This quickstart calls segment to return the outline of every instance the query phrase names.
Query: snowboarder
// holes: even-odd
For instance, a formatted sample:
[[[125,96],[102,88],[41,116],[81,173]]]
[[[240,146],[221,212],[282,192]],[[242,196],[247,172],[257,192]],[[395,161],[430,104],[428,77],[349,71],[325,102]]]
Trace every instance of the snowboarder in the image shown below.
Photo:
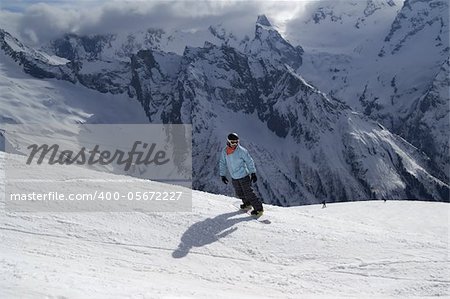
[[[219,169],[221,178],[224,184],[228,184],[228,180],[226,176],[227,169],[230,174],[232,179],[232,184],[236,192],[236,196],[242,200],[243,204],[240,205],[240,208],[245,210],[253,206],[253,209],[250,215],[257,216],[261,216],[263,212],[263,208],[262,204],[252,189],[251,183],[257,182],[256,169],[252,158],[247,150],[239,144],[239,136],[235,133],[229,133],[227,140],[227,146],[222,150],[219,163]]]

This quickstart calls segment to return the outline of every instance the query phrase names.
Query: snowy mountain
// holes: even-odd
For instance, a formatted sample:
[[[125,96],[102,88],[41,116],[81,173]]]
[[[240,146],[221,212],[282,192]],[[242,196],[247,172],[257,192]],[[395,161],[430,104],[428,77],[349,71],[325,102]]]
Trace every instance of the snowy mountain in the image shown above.
[[[449,181],[448,142],[448,133],[441,133],[450,131],[448,108],[449,97],[448,88],[438,92],[436,78],[442,82],[445,76],[442,72],[449,58],[449,12],[448,1],[439,0],[427,1],[414,0],[396,1],[377,0],[355,1],[318,2],[311,6],[310,15],[303,23],[304,27],[301,31],[299,42],[306,42],[303,64],[299,70],[305,77],[320,89],[384,125],[393,132],[403,137],[430,157],[434,165],[433,173],[444,181]],[[434,101],[442,104],[427,107],[428,117],[418,116],[424,113],[418,104],[433,89]],[[323,32],[326,36],[315,37],[314,32]],[[328,39],[334,33],[335,39]]]
[[[408,117],[400,129],[400,130],[407,140],[421,148],[432,157],[437,169],[444,169],[444,177],[450,173],[450,156],[448,139],[449,129],[449,112],[450,108],[449,103],[449,88],[450,84],[449,71],[449,60],[446,60],[441,67],[425,94],[424,94],[413,103]]]
[[[265,205],[266,223],[254,220],[234,207],[238,199],[193,190],[193,212],[177,213],[146,213],[139,210],[125,213],[87,212],[57,213],[53,212],[26,213],[9,210],[9,203],[4,201],[4,177],[0,177],[0,249],[2,253],[0,277],[0,298],[13,298],[210,298],[213,291],[215,298],[403,298],[450,297],[448,247],[448,204],[435,202],[387,201],[330,204],[323,210],[320,205],[285,208]],[[151,188],[170,190],[171,186],[145,180],[117,176],[71,166],[57,168],[58,186],[63,185],[65,176],[72,175],[92,179],[72,181],[73,187],[83,193],[97,189],[99,179],[118,179],[128,181],[119,185],[122,192]],[[0,152],[0,175],[3,176],[5,154]]]
[[[371,48],[366,46],[372,41],[380,38],[384,38],[390,28],[386,28],[393,20],[401,7],[403,0],[351,0],[329,1],[324,1],[312,1],[308,2],[302,14],[304,16],[290,20],[292,29],[286,33],[290,41],[294,44],[300,44],[309,52],[313,50],[321,52],[334,53],[350,53],[355,50],[371,51]],[[378,48],[373,51],[379,51]]]
[[[38,51],[27,47],[3,30],[0,43],[4,53],[21,65],[27,73],[38,78],[55,78],[72,82],[74,89],[99,91],[105,96],[121,98],[131,97],[140,103],[148,120],[153,123],[190,123],[193,127],[193,185],[196,189],[218,193],[232,194],[218,179],[218,155],[224,144],[225,135],[232,130],[240,133],[243,146],[247,147],[256,161],[259,177],[256,188],[265,202],[284,206],[331,201],[360,200],[374,198],[408,198],[449,201],[449,186],[435,170],[429,158],[403,139],[391,133],[381,125],[354,111],[342,101],[331,98],[305,81],[301,74],[304,52],[302,48],[293,46],[283,38],[263,15],[256,22],[254,37],[234,43],[225,38],[216,43],[205,41],[203,46],[187,46],[181,55],[163,50],[154,34],[145,44],[130,48],[128,53],[115,35],[85,37],[69,35],[53,42],[51,46]],[[11,101],[4,101],[5,111],[4,117],[13,123],[27,122],[25,114],[21,114]],[[84,116],[80,122],[115,122],[122,117],[122,109],[106,104],[118,114],[108,119],[94,115],[94,120]],[[63,64],[54,65],[47,60],[55,54]],[[210,33],[218,33],[210,28]]]
[[[21,60],[16,61],[6,54],[8,48],[4,47],[0,54],[0,83],[1,113],[0,118],[2,124],[31,123],[57,123],[63,128],[69,127],[75,123],[147,123],[148,119],[141,107],[136,101],[129,98],[126,94],[114,95],[101,93],[95,90],[89,89],[80,84],[74,84],[70,81],[58,80],[42,80],[39,74],[47,74],[51,79],[53,75],[60,74],[60,68],[52,69],[53,66],[32,57],[32,52],[21,52],[16,54]],[[33,75],[25,74],[16,62],[21,63],[25,71]]]
[[[5,52],[3,53],[11,57],[23,67],[24,71],[38,78],[54,78],[66,80],[72,82],[74,82],[73,72],[70,66],[70,61],[55,55],[50,55],[42,51],[36,50],[25,45],[5,31],[0,28],[0,48]]]

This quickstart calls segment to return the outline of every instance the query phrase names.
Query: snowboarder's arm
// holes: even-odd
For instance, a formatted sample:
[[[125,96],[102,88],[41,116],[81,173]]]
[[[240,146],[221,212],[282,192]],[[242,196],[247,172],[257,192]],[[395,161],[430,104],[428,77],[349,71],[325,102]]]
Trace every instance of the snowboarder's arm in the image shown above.
[[[226,151],[222,150],[220,155],[219,164],[219,170],[220,176],[226,176],[227,168],[225,152]]]
[[[243,154],[243,158],[245,162],[250,173],[256,173],[256,168],[253,160],[248,151],[249,150],[245,150]]]

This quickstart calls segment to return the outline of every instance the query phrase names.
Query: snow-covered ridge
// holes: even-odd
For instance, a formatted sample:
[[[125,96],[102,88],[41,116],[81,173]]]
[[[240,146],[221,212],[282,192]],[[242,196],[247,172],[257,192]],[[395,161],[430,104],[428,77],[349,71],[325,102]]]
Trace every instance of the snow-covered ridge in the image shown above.
[[[20,41],[5,32],[4,30],[0,29],[2,35],[4,35],[4,40],[3,38],[5,44],[2,46],[8,46],[12,51],[21,53],[20,52],[33,56],[42,61],[50,65],[64,65],[71,61],[70,60],[54,55],[50,55],[42,51],[36,50],[27,46],[23,45]]]
[[[48,54],[42,51],[31,48],[23,44],[16,38],[12,36],[7,32],[0,28],[0,47],[4,53],[13,58],[18,64],[22,65],[25,72],[29,73],[38,78],[54,78],[66,80],[72,82],[76,81],[69,60],[52,54]]]

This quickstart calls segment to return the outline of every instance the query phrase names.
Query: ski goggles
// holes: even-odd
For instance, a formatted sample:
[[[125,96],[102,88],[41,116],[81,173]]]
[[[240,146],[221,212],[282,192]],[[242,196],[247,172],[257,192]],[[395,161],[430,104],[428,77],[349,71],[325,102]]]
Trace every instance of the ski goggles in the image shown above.
[[[237,145],[239,142],[239,140],[231,140],[227,139],[227,140],[230,145]]]

